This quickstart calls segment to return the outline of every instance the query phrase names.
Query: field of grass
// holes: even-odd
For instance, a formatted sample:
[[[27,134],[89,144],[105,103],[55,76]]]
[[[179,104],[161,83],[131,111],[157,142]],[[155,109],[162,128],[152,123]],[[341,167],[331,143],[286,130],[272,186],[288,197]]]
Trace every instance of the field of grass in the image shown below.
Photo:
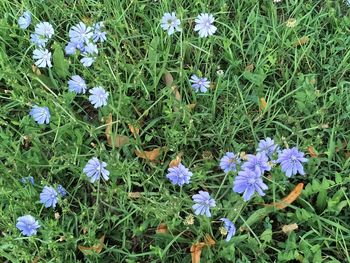
[[[269,0],[210,0],[206,1],[108,0],[27,0],[21,1],[1,0],[0,8],[0,262],[192,262],[191,246],[204,242],[200,262],[350,262],[350,8],[344,0],[282,0],[279,4]],[[269,187],[264,196],[255,195],[248,203],[231,188],[237,172],[223,173],[218,164],[226,151],[254,153],[261,139],[272,137],[281,148],[298,147],[309,160],[304,166],[306,174],[286,177],[278,166],[264,175],[264,181]],[[69,39],[69,29],[81,21],[89,25],[104,21],[107,41],[99,45],[99,55],[91,67],[84,67],[77,56],[55,57],[52,68],[36,68],[32,56],[35,46],[29,41],[36,24],[43,21],[51,23],[56,32],[46,47],[54,54],[64,49]],[[68,90],[68,81],[72,75],[82,75],[89,87],[102,86],[109,94],[107,106],[95,109],[88,100],[88,94],[76,95]],[[190,184],[175,187],[166,177],[168,166],[180,153],[182,162],[193,174]],[[210,218],[194,214],[192,196],[200,190],[207,191],[217,201]],[[108,181],[90,182],[83,169],[92,156],[106,162],[110,177]],[[65,198],[59,198],[56,208],[45,208],[38,198],[45,185],[61,185],[69,192]],[[213,36],[201,39],[194,30],[195,19],[200,12],[214,14],[217,30]],[[32,215],[40,224],[37,234],[29,237],[22,235],[16,227],[17,217]],[[160,20],[165,12],[174,12],[181,21],[182,31],[169,36],[160,26]],[[50,124],[38,125],[29,114],[33,105],[47,106],[51,112]],[[212,83],[207,93],[195,93],[189,81],[192,74],[207,77]],[[285,208],[265,205],[280,201],[300,183],[305,185],[299,196]],[[237,228],[236,233],[228,243],[222,233],[222,216],[231,219]],[[25,30],[18,28],[17,20],[27,9],[32,13],[32,24]],[[154,161],[143,158],[142,152],[160,149]],[[36,184],[21,183],[21,178],[32,176]],[[288,232],[282,227],[296,223],[298,228]]]

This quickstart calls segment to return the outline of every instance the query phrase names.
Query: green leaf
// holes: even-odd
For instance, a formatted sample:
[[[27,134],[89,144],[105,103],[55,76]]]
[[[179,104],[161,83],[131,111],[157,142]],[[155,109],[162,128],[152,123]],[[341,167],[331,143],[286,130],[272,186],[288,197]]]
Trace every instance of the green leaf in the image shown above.
[[[69,70],[68,72],[69,67],[69,63],[68,62],[64,57],[64,53],[60,45],[55,44],[54,46],[53,61],[53,68],[56,73],[61,77],[63,78],[69,75]]]
[[[260,238],[261,240],[267,242],[265,243],[270,243],[272,239],[272,231],[271,229],[267,229],[261,234]]]
[[[254,224],[263,220],[268,214],[274,210],[274,208],[272,207],[266,207],[259,209],[254,212],[244,223],[241,227],[240,229],[242,230],[246,230],[247,228],[252,226]]]

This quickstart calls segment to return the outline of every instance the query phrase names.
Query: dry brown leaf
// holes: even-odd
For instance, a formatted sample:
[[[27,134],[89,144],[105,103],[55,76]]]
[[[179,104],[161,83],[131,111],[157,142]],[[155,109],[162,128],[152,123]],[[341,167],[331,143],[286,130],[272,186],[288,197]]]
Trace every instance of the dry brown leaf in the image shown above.
[[[174,80],[172,75],[171,73],[167,71],[167,72],[164,73],[163,78],[166,85],[166,86],[171,87],[173,83],[173,79]]]
[[[40,76],[41,74],[41,72],[39,68],[34,64],[32,66],[32,70],[35,75]]]
[[[86,24],[91,24],[92,22],[92,18],[90,17],[84,16],[83,18],[82,16],[82,21]]]
[[[112,114],[110,113],[106,121],[106,127],[105,132],[107,140],[108,145],[113,147],[117,147],[118,148],[124,145],[129,143],[129,139],[127,136],[123,135],[116,134],[114,137],[111,136],[112,132],[112,122],[113,122],[112,118]]]
[[[162,224],[159,224],[156,230],[156,233],[159,234],[167,234],[168,232],[168,228],[166,224],[164,223],[160,223]]]
[[[282,231],[286,234],[287,234],[297,229],[298,229],[298,225],[295,223],[291,224],[285,225],[282,227]]]
[[[192,263],[199,263],[200,261],[200,256],[203,248],[207,246],[208,247],[214,246],[216,242],[215,241],[209,234],[206,234],[204,240],[205,240],[204,242],[200,242],[192,245],[190,251],[191,253]]]
[[[214,239],[208,234],[206,234],[204,239],[206,244],[206,245],[210,246],[214,246],[216,243]]]
[[[116,134],[113,140],[112,139],[111,137],[109,141],[108,139],[107,141],[110,146],[120,148],[120,147],[129,143],[129,139],[128,137],[124,135],[120,135]]]
[[[177,87],[178,86],[175,86],[171,87],[172,91],[174,94],[175,98],[177,101],[181,101],[181,95]]]
[[[246,152],[240,152],[240,158],[245,161],[248,160],[248,154],[247,156]]]
[[[60,217],[61,217],[59,213],[60,212],[55,212],[54,217],[57,221]]]
[[[318,155],[315,150],[313,146],[310,146],[307,148],[309,153],[311,157],[317,157]]]
[[[211,151],[203,151],[202,156],[203,159],[206,160],[212,160],[213,159],[213,155]]]
[[[100,253],[102,251],[104,244],[105,235],[103,235],[99,240],[99,244],[91,247],[79,246],[78,247],[81,252],[85,253],[91,251],[95,251],[93,252]]]
[[[174,160],[172,160],[169,164],[169,168],[175,167],[179,165],[181,162],[182,157],[182,153],[179,153]]]
[[[252,72],[254,69],[254,64],[250,64],[245,67],[245,71]]]
[[[88,231],[88,228],[86,227],[84,227],[82,228],[84,236]]]
[[[23,137],[24,141],[24,148],[27,149],[29,148],[30,142],[31,140],[29,136],[28,135],[24,135]]]
[[[266,98],[261,97],[259,100],[259,108],[262,112],[267,106],[267,103],[265,99]]]
[[[129,192],[128,194],[129,198],[133,198],[136,199],[141,197],[141,192]]]
[[[214,90],[216,87],[216,83],[214,82],[210,82],[210,89]]]
[[[195,103],[191,103],[193,104],[189,104],[185,106],[190,110],[194,109],[196,106],[196,104]]]
[[[345,154],[345,156],[346,160],[350,158],[350,151],[346,151]]]
[[[307,44],[309,41],[309,37],[305,36],[303,37],[302,37],[298,39],[294,42],[293,46],[296,47]]]
[[[160,152],[161,148],[159,147],[149,151],[141,151],[135,150],[135,154],[140,158],[146,159],[151,161],[155,161],[158,157],[160,154]]]
[[[108,143],[111,141],[111,137],[112,123],[113,119],[112,121],[112,115],[111,112],[108,116],[108,117],[106,121],[106,127],[105,132]]]
[[[32,262],[33,263],[38,263],[40,258],[39,256],[36,256]]]
[[[301,193],[303,189],[304,185],[303,183],[298,183],[295,188],[291,191],[289,195],[284,198],[280,201],[275,203],[270,204],[267,206],[273,206],[278,209],[283,209],[293,202],[298,198]]]
[[[200,261],[200,257],[202,250],[202,249],[205,245],[204,241],[199,243],[193,244],[190,249],[192,261],[192,263],[199,263]]]
[[[60,242],[62,242],[66,240],[66,237],[64,236],[59,236],[61,237],[57,240]]]
[[[139,136],[139,131],[141,130],[137,127],[133,125],[129,124],[128,125],[129,129],[135,138],[137,137],[138,134]]]

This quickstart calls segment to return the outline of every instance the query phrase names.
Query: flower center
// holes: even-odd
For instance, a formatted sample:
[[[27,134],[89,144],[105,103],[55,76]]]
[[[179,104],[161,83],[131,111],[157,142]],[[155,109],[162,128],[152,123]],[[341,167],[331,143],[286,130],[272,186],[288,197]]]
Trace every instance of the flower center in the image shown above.
[[[209,21],[208,20],[205,24],[206,27],[210,27],[211,25]]]
[[[250,178],[248,181],[248,183],[252,185],[253,184],[254,184],[256,180],[254,179],[256,178]]]

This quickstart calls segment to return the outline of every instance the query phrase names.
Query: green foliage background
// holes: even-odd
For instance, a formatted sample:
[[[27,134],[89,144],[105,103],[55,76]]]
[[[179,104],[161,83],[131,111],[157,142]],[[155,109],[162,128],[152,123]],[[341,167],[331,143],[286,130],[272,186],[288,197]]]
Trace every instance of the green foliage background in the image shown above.
[[[73,1],[19,1],[1,0],[0,6],[0,262],[30,262],[38,256],[41,262],[190,262],[189,248],[193,242],[202,241],[207,232],[218,242],[213,248],[202,250],[202,262],[350,262],[349,177],[350,91],[350,8],[342,1],[283,0],[275,5],[272,0],[216,1],[91,0]],[[264,198],[257,197],[247,204],[232,190],[233,174],[226,176],[218,167],[218,161],[226,151],[253,153],[259,140],[268,136],[283,146],[298,146],[304,153],[312,145],[319,156],[310,159],[306,167],[307,175],[287,179],[277,167],[268,182],[269,188]],[[89,24],[104,20],[107,30],[107,42],[101,46],[98,59],[89,70],[84,68],[76,57],[64,57],[62,52],[68,40],[68,28],[82,20]],[[54,65],[51,70],[42,69],[39,77],[32,69],[32,46],[29,40],[35,24],[41,21],[49,21],[55,28],[54,40],[50,45]],[[111,93],[107,105],[96,112],[89,103],[86,95],[76,96],[68,91],[67,81],[74,73],[83,76],[90,87],[102,86]],[[208,190],[217,202],[212,218],[196,217],[193,225],[184,225],[184,219],[192,212],[192,195],[202,189]],[[179,152],[183,152],[183,163],[194,173],[191,184],[180,189],[172,186],[165,176],[168,164]],[[92,185],[81,170],[93,155],[106,162],[111,175],[109,181]],[[53,185],[62,184],[70,195],[61,201],[56,210],[44,208],[39,202],[39,194],[46,184]],[[214,14],[218,31],[212,38],[200,39],[194,31],[194,19],[201,11]],[[286,196],[299,181],[305,183],[305,189],[299,199],[286,209],[278,211],[266,210],[261,204],[274,202]],[[37,235],[29,238],[21,236],[15,226],[17,217],[28,213],[39,219],[41,227]],[[113,117],[113,133],[130,136],[130,143],[119,149],[109,148],[105,136],[105,120],[110,112]],[[175,10],[182,23],[183,31],[170,37],[158,26],[163,13]],[[239,231],[228,244],[221,235],[219,218],[224,216],[234,220],[238,228],[250,220],[248,231]],[[38,126],[27,114],[33,104],[48,106],[51,112],[51,124]],[[216,86],[207,93],[197,94],[190,88],[189,78],[194,73],[208,77]],[[149,150],[163,145],[167,147],[156,164],[139,159],[134,154],[135,149]],[[183,100],[178,102],[161,78],[167,70],[172,73]],[[85,255],[76,246],[93,246],[104,233],[105,245],[101,253]],[[17,19],[26,9],[33,13],[33,23],[27,31],[18,28]],[[281,226],[297,222],[299,229],[287,235],[281,232]],[[141,125],[140,136],[134,139],[128,128],[128,123]],[[169,234],[154,234],[161,222],[167,223]],[[33,175],[35,186],[21,184],[20,178]],[[285,23],[290,17],[297,20],[296,28],[288,28]],[[310,39],[305,45],[295,46],[296,41],[305,35]],[[267,109],[259,111],[260,97],[267,99]],[[130,192],[141,192],[141,198],[130,198]],[[186,104],[196,103],[195,110],[188,110]],[[245,68],[249,65],[255,65],[251,72]],[[56,211],[61,217],[55,218]]]

